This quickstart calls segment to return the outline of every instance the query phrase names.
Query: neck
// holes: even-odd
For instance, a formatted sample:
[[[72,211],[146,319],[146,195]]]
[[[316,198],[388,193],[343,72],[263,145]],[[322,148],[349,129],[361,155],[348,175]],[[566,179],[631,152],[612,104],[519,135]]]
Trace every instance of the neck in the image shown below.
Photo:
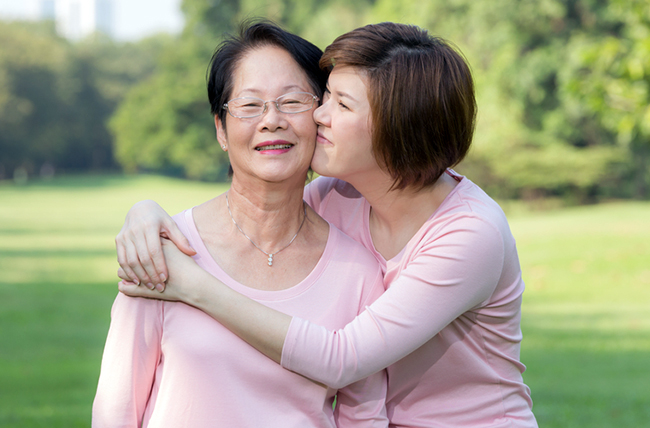
[[[444,172],[441,177],[433,184],[422,189],[417,190],[410,188],[398,190],[389,190],[392,183],[390,177],[383,181],[359,183],[360,188],[353,184],[369,203],[371,207],[370,222],[370,232],[376,249],[387,259],[394,257],[408,242],[438,208],[457,183]]]
[[[267,252],[272,252],[277,250],[288,243],[298,230],[304,218],[303,195],[303,183],[291,186],[276,184],[269,184],[261,186],[250,186],[240,182],[233,178],[231,188],[228,192],[228,200],[233,218],[241,230],[262,249]]]

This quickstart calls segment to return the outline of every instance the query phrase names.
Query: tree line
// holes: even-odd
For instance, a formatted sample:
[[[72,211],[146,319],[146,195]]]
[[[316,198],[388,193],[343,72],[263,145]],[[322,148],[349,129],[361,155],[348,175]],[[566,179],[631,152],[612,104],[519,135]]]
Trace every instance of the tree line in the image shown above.
[[[56,37],[50,25],[0,24],[0,174],[6,177],[19,167],[35,173],[45,165],[67,170],[121,168],[126,171],[151,171],[205,180],[224,180],[228,161],[217,145],[204,88],[207,62],[224,33],[235,31],[241,19],[266,16],[323,48],[338,35],[366,23],[385,21],[412,23],[456,44],[470,62],[476,82],[479,115],[473,150],[457,169],[496,196],[529,198],[558,196],[584,203],[609,197],[648,198],[650,193],[650,8],[645,0],[493,0],[484,3],[471,0],[318,0],[183,0],[182,9],[187,25],[177,37],[157,36],[138,43],[118,44],[97,36],[74,45]]]

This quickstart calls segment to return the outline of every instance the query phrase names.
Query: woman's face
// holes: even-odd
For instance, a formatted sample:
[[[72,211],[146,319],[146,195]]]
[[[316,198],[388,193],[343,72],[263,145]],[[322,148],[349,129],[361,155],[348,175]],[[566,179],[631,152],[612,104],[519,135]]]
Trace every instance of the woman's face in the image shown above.
[[[363,72],[353,67],[345,66],[334,68],[328,79],[327,91],[323,98],[323,103],[314,113],[314,119],[318,125],[318,134],[316,148],[312,162],[312,169],[321,175],[339,178],[353,184],[359,180],[364,180],[381,171],[372,153],[372,126],[371,111],[367,93],[367,78]]]
[[[233,179],[257,178],[269,182],[281,182],[288,179],[298,179],[303,184],[313,153],[315,145],[316,127],[312,115],[314,108],[301,113],[291,114],[279,112],[273,103],[267,103],[267,111],[260,116],[249,118],[236,118],[227,113],[225,128],[215,116],[215,122],[219,143],[226,146],[234,173]],[[291,92],[313,92],[306,74],[286,50],[273,46],[266,46],[251,51],[242,58],[235,70],[233,78],[233,89],[230,99],[245,97],[254,97],[265,101],[272,100]]]

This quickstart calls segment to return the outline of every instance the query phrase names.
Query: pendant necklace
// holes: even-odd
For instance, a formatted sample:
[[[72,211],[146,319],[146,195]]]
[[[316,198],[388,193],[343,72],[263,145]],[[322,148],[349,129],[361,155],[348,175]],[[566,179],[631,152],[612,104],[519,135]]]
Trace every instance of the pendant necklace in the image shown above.
[[[285,249],[292,244],[298,235],[302,228],[306,219],[306,206],[303,200],[303,219],[298,230],[288,244],[279,250],[274,253],[268,253],[262,249],[247,235],[244,232],[235,220],[230,209],[228,197],[228,193],[226,193],[226,198],[227,208],[232,221],[242,235],[248,239],[255,247],[263,253],[268,256],[268,265],[270,268],[273,264],[273,256],[277,254]]]

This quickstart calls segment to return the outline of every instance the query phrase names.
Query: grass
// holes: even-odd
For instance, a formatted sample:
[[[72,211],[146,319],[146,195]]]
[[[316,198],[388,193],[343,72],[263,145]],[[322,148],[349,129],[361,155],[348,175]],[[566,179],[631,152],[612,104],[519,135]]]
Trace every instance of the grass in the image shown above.
[[[224,185],[214,185],[143,176],[130,178],[98,176],[85,176],[57,179],[49,183],[38,183],[18,187],[0,184],[0,314],[0,427],[90,427],[90,411],[98,376],[102,350],[108,328],[110,307],[116,294],[116,258],[114,252],[114,239],[130,205],[141,199],[154,198],[173,212],[198,204],[223,191]]]
[[[650,203],[622,202],[517,216],[510,221],[517,240],[527,289],[524,302],[522,360],[529,366],[524,378],[532,389],[535,412],[541,427],[644,427],[650,419],[650,370],[647,365],[650,358]]]
[[[192,183],[159,177],[79,176],[19,186],[0,184],[0,362],[0,427],[88,427],[110,308],[116,292],[114,240],[129,207],[138,200],[152,198],[172,213],[204,201],[226,189],[223,185]],[[650,371],[647,367],[650,352],[650,203],[624,202],[539,212],[508,208],[512,228],[517,240],[527,288],[524,302],[522,359],[528,367],[524,376],[532,391],[534,410],[541,427],[644,427],[650,419]]]

